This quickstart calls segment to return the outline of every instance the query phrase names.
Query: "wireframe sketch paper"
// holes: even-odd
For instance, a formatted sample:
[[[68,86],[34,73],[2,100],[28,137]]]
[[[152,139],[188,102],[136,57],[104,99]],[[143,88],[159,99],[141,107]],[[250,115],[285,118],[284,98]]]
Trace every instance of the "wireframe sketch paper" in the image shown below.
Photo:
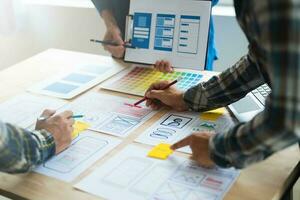
[[[29,94],[23,94],[8,100],[0,105],[0,119],[5,122],[11,123],[19,126],[23,128],[27,128],[35,123],[37,119],[42,113],[44,109],[50,109],[57,110],[68,102],[65,101],[46,97],[42,97]]]
[[[136,49],[128,48],[125,54],[125,60],[129,61],[149,64],[153,64],[158,60],[168,60],[176,67],[203,70],[205,65],[210,17],[211,9],[211,1],[205,1],[201,0],[197,1],[191,0],[154,0],[150,1],[146,0],[131,0],[130,7],[130,12],[131,20],[128,20],[127,35],[126,41],[131,41],[132,46],[137,47]]]
[[[100,134],[89,131],[85,131],[78,136],[72,143],[70,147],[61,153],[57,155],[36,169],[35,172],[59,179],[63,181],[70,182],[86,170],[94,163],[121,143],[121,140]]]
[[[224,114],[219,117],[212,120],[203,120],[201,115],[205,116],[207,113],[200,114],[195,112],[176,112],[170,111],[159,119],[159,120],[143,132],[135,141],[138,142],[151,145],[156,145],[160,143],[166,143],[171,144],[180,140],[194,132],[206,131],[223,132],[230,129],[234,123],[229,115],[230,114]],[[190,147],[185,147],[178,150],[187,153],[191,153]]]
[[[122,199],[139,200],[143,199],[176,200],[197,200],[201,199],[210,200],[218,200],[223,198],[226,193],[230,188],[240,173],[233,169],[223,169],[217,168],[209,169],[201,168],[195,163],[185,158],[180,157],[173,154],[166,160],[160,160],[147,157],[147,153],[149,149],[140,147],[133,145],[129,145],[118,154],[99,167],[97,169],[74,186],[79,189],[106,199],[112,199],[117,200]]]
[[[157,112],[153,111],[142,104],[141,108],[131,107],[124,104],[127,103],[133,104],[136,101],[128,98],[117,97],[110,95],[92,92],[82,96],[64,107],[63,107],[61,111],[66,110],[72,110],[76,114],[80,114],[85,116],[80,120],[90,125],[90,130],[92,130],[117,136],[121,137],[125,137],[135,129],[139,126],[145,122]]]
[[[35,93],[56,97],[64,99],[70,99],[80,94],[96,85],[124,69],[125,68],[114,63],[108,58],[106,63],[106,59],[101,60],[101,64],[88,64],[76,66],[72,69],[62,72],[57,75],[39,83],[35,85],[28,89],[28,91]]]

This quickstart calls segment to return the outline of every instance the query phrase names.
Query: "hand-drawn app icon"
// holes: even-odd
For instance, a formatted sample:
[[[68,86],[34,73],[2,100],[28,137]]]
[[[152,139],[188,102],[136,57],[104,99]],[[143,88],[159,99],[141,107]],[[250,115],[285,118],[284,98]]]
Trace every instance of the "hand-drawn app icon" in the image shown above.
[[[186,125],[192,121],[192,118],[180,116],[178,115],[174,115],[172,114],[164,120],[161,124],[161,125],[165,126],[172,127],[176,128],[181,129],[186,126]]]

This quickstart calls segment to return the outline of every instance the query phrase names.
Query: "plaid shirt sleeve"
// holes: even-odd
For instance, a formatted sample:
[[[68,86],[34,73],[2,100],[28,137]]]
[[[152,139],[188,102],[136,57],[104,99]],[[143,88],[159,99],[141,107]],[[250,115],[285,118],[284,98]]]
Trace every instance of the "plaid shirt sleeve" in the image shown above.
[[[243,57],[232,67],[228,69],[219,75],[212,77],[209,81],[205,82],[193,87],[186,91],[184,95],[184,99],[187,104],[192,110],[197,111],[204,111],[216,108],[225,106],[238,100],[245,96],[246,94],[260,85],[264,83],[264,79],[260,71],[258,66],[253,62],[253,58],[250,53]]]
[[[22,173],[30,171],[36,166],[43,163],[55,154],[55,145],[54,140],[51,134],[44,130],[36,131],[31,132],[11,125],[0,122],[0,171],[10,173]]]
[[[217,165],[224,167],[231,167],[242,168],[266,158],[274,153],[291,145],[299,141],[300,135],[300,45],[300,5],[290,1],[268,1],[256,2],[255,6],[259,6],[260,3],[271,4],[261,6],[259,12],[253,14],[256,18],[257,23],[255,27],[259,27],[259,44],[265,54],[264,66],[266,67],[270,78],[272,88],[272,92],[266,100],[265,110],[257,115],[250,122],[243,124],[241,123],[234,126],[229,132],[217,134],[210,139],[210,147],[211,157]],[[244,66],[243,62],[220,75],[217,79],[216,77],[196,88],[189,90],[185,95],[185,99],[191,108],[200,110],[218,106],[222,106],[232,102],[241,97],[253,86],[257,80],[251,81],[251,79],[256,79],[259,73],[255,71],[253,65]],[[237,95],[240,91],[243,95]],[[193,101],[189,101],[190,97]]]

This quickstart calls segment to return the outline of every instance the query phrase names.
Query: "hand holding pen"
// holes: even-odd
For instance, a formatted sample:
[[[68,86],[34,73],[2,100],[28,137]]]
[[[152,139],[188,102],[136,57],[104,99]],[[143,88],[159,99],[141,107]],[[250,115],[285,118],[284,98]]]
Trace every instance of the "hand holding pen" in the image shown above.
[[[188,110],[188,107],[184,101],[184,97],[183,99],[184,92],[177,89],[177,88],[170,85],[173,82],[167,81],[160,81],[162,82],[155,83],[150,86],[145,95],[145,96],[147,100],[146,105],[151,107],[151,108],[156,110],[163,106],[167,106],[170,107],[175,110],[180,111],[184,111]]]
[[[134,48],[132,49],[136,48],[132,46],[125,43],[121,44],[118,43],[114,41],[108,41],[100,40],[90,39],[91,42],[99,43],[106,46],[108,45],[110,46],[119,47],[121,46],[125,48]]]
[[[156,110],[163,106],[169,106],[176,110],[181,111],[187,110],[188,108],[183,99],[183,92],[172,86],[182,79],[181,78],[181,77],[171,82],[169,81],[163,81],[156,83],[152,84],[146,92],[144,98],[134,104],[136,106],[144,101],[146,101],[146,105],[151,107],[151,108]]]

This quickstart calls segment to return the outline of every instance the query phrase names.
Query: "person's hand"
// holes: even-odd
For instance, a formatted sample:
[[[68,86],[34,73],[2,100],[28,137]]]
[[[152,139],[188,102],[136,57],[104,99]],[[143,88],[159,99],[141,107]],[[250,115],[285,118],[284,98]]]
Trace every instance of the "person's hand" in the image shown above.
[[[157,61],[154,66],[154,68],[161,72],[168,73],[172,72],[174,71],[170,63],[170,62],[162,60],[161,61]]]
[[[207,168],[210,168],[216,165],[215,164],[211,159],[210,157],[209,144],[209,140],[214,134],[215,133],[208,132],[204,132],[202,133],[195,133],[179,141],[171,146],[171,149],[174,150],[187,146],[191,146],[190,147],[192,151],[192,157],[190,157],[194,160],[200,165]]]
[[[152,84],[150,87],[146,92],[145,96],[147,99],[146,105],[149,107],[149,106],[153,109],[158,109],[163,106],[168,106],[178,111],[183,111],[188,110],[188,108],[183,99],[183,92],[178,90],[174,87],[172,86],[166,89],[163,89],[171,82],[169,81],[162,81]]]
[[[111,41],[115,43],[120,44],[120,46],[104,45],[104,49],[108,51],[113,55],[111,56],[118,58],[122,58],[124,55],[125,51],[124,42],[122,38],[120,29],[116,25],[112,25],[108,27],[106,33],[104,37],[104,41]]]
[[[40,130],[43,129],[47,131],[52,134],[53,137],[56,145],[56,154],[59,153],[65,149],[69,146],[72,140],[72,138],[71,134],[73,130],[74,119],[72,119],[72,117],[73,113],[70,111],[66,111],[62,113],[55,115],[55,111],[51,110],[46,110],[42,113],[41,117],[45,118],[45,120],[38,120],[36,124],[36,130]]]
[[[124,56],[125,50],[124,46],[122,46],[124,43],[123,38],[122,40],[121,32],[119,28],[115,18],[114,15],[111,10],[106,10],[108,9],[101,11],[101,16],[103,19],[107,29],[104,39],[106,41],[111,41],[121,45],[120,46],[104,45],[104,49],[108,51],[112,54],[112,56],[117,58],[121,58]]]

